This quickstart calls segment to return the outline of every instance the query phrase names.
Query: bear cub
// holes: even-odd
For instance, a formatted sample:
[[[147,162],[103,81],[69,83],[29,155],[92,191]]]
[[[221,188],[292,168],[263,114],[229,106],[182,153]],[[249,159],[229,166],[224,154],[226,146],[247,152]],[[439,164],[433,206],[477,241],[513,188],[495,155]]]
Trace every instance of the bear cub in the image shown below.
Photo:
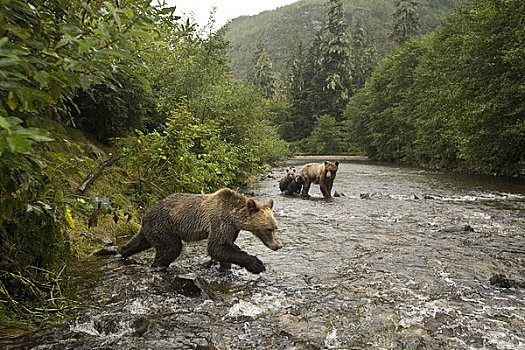
[[[125,259],[130,256],[152,247],[156,250],[152,267],[168,267],[181,253],[182,241],[189,242],[208,239],[207,252],[213,260],[220,262],[222,267],[230,267],[232,263],[245,268],[250,272],[257,274],[265,271],[265,265],[258,258],[243,251],[234,243],[241,230],[250,231],[264,243],[269,249],[276,250],[281,248],[282,244],[277,234],[277,226],[273,211],[273,200],[270,198],[262,205],[254,200],[236,192],[230,189],[225,188],[210,194],[173,194],[162,200],[145,214],[140,231],[120,250],[121,258]]]
[[[303,184],[303,180],[301,176],[299,175],[294,175],[294,180],[289,183],[285,191],[283,192],[285,195],[292,196],[295,194],[299,194],[301,191]]]
[[[279,184],[280,191],[283,192],[287,191],[288,188],[290,184],[294,181],[295,177],[295,171],[296,171],[294,167],[288,167],[286,170],[286,175],[282,178],[280,179]]]

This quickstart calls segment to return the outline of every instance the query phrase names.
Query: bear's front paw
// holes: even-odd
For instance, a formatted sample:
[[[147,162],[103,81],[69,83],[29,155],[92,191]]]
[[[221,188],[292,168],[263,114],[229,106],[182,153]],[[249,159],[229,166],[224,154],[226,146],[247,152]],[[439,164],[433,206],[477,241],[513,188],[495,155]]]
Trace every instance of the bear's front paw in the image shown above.
[[[264,263],[256,257],[254,256],[250,256],[250,258],[247,262],[245,268],[250,272],[256,274],[258,274],[266,270]]]

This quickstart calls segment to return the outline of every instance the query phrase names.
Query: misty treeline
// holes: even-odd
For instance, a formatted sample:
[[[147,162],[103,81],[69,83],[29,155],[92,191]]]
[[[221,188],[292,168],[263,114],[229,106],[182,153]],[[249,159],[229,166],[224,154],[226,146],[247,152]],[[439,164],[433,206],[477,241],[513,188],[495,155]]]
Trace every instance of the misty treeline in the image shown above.
[[[317,154],[363,152],[373,160],[412,164],[433,168],[492,174],[516,175],[525,173],[525,120],[524,116],[525,72],[525,3],[517,0],[496,0],[464,1],[436,30],[424,35],[419,35],[418,2],[413,0],[398,0],[392,14],[391,37],[394,48],[386,57],[378,58],[373,43],[358,21],[350,24],[343,19],[342,0],[330,0],[327,4],[326,20],[312,43],[299,43],[291,55],[288,68],[289,75],[278,84],[271,68],[271,61],[265,58],[263,46],[256,53],[252,83],[262,89],[266,95],[282,101],[283,111],[275,122],[283,139],[292,142],[298,150]]]

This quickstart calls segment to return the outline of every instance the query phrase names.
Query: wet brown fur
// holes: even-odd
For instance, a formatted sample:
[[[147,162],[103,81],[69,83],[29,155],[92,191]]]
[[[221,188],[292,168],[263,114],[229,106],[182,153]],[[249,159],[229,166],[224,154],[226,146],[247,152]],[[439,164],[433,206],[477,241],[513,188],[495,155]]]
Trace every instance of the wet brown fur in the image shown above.
[[[339,162],[333,163],[329,161],[325,161],[324,163],[309,163],[305,165],[300,169],[299,173],[303,180],[302,197],[309,197],[309,190],[312,183],[321,185],[319,186],[324,198],[330,199],[333,185],[338,169]],[[327,175],[330,171],[330,176]]]
[[[141,230],[121,250],[121,257],[125,258],[151,247],[155,248],[156,252],[155,258],[152,266],[166,267],[178,257],[182,248],[182,241],[190,242],[208,239],[207,253],[215,260],[226,266],[232,263],[239,265],[254,273],[259,273],[265,270],[264,264],[257,258],[242,251],[234,244],[241,230],[250,231],[262,241],[269,249],[277,250],[282,246],[277,236],[277,227],[273,212],[273,199],[268,199],[265,204],[261,205],[254,200],[229,189],[222,189],[212,194],[173,194],[162,200],[144,216]]]

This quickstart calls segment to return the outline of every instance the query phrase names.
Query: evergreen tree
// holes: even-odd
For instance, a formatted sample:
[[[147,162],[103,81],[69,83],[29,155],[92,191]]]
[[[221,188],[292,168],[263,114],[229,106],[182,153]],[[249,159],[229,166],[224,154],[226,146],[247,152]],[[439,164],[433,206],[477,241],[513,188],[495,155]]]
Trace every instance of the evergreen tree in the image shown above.
[[[377,53],[374,47],[372,46],[367,38],[367,35],[364,29],[361,25],[360,21],[357,21],[353,29],[352,35],[353,43],[352,47],[354,67],[352,75],[352,87],[354,91],[362,87],[367,79],[370,75],[377,60]]]
[[[253,85],[261,91],[266,98],[270,99],[274,96],[277,91],[278,81],[277,76],[275,71],[270,57],[264,45],[259,42],[254,58],[253,68],[251,76],[251,81]]]
[[[306,59],[303,44],[300,40],[294,47],[290,58],[287,64],[289,73],[286,79],[286,95],[291,104],[290,113],[285,116],[281,119],[279,124],[281,137],[285,140],[290,141],[298,140],[305,137],[306,123],[305,121],[308,116],[309,109],[304,108],[308,96],[306,92],[306,84],[304,71],[306,64]]]
[[[400,44],[405,42],[409,39],[417,36],[421,27],[419,17],[419,11],[418,13],[419,3],[415,0],[396,0],[395,9],[393,16],[393,27],[392,38],[395,42]]]
[[[321,96],[317,96],[316,100],[321,102],[317,115],[326,114],[333,116],[337,120],[341,120],[342,112],[351,94],[352,69],[351,39],[348,30],[348,26],[345,20],[342,4],[342,0],[330,0],[328,5],[327,18],[321,32],[318,61],[317,62],[322,83],[323,92]]]

